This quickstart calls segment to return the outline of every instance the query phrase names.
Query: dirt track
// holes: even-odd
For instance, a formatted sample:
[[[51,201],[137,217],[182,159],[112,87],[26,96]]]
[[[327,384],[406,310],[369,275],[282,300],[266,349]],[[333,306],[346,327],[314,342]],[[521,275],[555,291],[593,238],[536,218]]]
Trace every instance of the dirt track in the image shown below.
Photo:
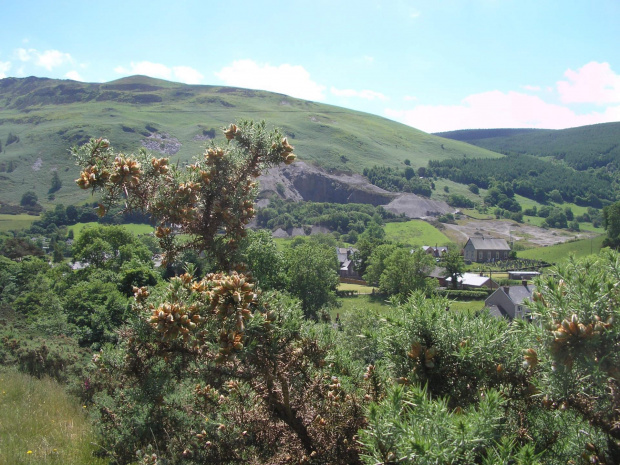
[[[513,221],[491,220],[465,220],[460,224],[446,224],[446,229],[452,232],[451,236],[459,242],[465,242],[468,237],[473,237],[477,235],[491,236],[504,239],[508,241],[526,241],[534,245],[545,246],[566,242],[574,238],[583,239],[596,236],[596,233],[587,231],[583,232],[573,232],[564,230],[550,229],[546,229],[526,224],[520,224]]]

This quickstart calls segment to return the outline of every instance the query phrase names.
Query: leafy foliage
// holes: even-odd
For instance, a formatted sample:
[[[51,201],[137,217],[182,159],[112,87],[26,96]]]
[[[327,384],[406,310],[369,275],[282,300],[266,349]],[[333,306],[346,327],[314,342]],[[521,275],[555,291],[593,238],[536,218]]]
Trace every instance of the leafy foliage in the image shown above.
[[[285,271],[287,278],[287,288],[291,294],[300,298],[303,310],[306,316],[316,318],[318,310],[334,301],[335,291],[339,281],[338,271],[339,264],[335,248],[313,241],[309,241],[287,250],[285,254]]]
[[[275,198],[270,201],[269,206],[258,210],[257,215],[257,225],[273,230],[280,228],[287,229],[312,225],[325,227],[343,234],[349,234],[353,231],[358,234],[363,233],[371,221],[382,223],[396,218],[398,216],[387,211],[380,206],[376,207],[368,204],[358,204],[352,203],[342,204],[311,202],[286,202]]]
[[[369,169],[364,169],[363,174],[368,178],[371,183],[389,191],[404,192],[409,192],[427,197],[431,197],[432,190],[431,183],[428,179],[419,179],[412,167],[407,167],[402,171],[398,169],[384,166],[376,165]]]
[[[435,175],[447,178],[453,181],[465,184],[474,184],[480,188],[487,188],[491,186],[493,181],[511,183],[514,192],[525,197],[545,202],[547,193],[557,190],[565,201],[574,202],[582,205],[601,206],[600,199],[614,200],[611,176],[599,175],[588,172],[579,172],[563,164],[551,163],[530,155],[512,155],[497,159],[475,159],[467,158],[438,161],[429,161],[429,167]],[[537,177],[533,180],[529,172],[534,171]]]
[[[191,248],[200,251],[208,251],[221,263],[231,263],[230,250],[237,247],[239,241],[245,234],[244,226],[254,215],[253,202],[256,186],[254,179],[258,177],[262,168],[281,162],[291,163],[296,157],[292,153],[293,148],[278,130],[267,133],[264,123],[241,122],[238,128],[234,123],[226,132],[227,139],[236,141],[225,149],[212,145],[202,156],[184,170],[169,165],[168,159],[151,157],[143,150],[137,155],[126,155],[114,152],[107,140],[99,139],[73,150],[78,163],[84,168],[77,182],[82,189],[101,190],[103,198],[99,211],[102,215],[113,205],[122,200],[128,211],[141,210],[151,215],[158,225],[156,234],[165,253],[164,262],[169,263],[180,251]],[[186,241],[178,241],[178,235],[187,235],[191,238]]]

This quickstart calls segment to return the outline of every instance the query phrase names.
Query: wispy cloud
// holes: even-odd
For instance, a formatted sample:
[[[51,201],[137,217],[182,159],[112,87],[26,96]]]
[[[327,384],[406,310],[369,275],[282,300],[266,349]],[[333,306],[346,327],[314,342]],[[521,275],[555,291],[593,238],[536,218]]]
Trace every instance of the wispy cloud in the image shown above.
[[[312,80],[308,71],[303,67],[299,65],[283,64],[276,66],[258,63],[249,59],[235,61],[230,65],[223,68],[214,74],[226,85],[271,91],[285,94],[299,98],[318,101],[325,100],[325,87]]]
[[[5,78],[7,77],[6,73],[8,72],[11,67],[11,62],[0,62],[0,79]]]
[[[405,101],[415,101],[419,99],[415,96],[406,95],[403,99]]]
[[[84,81],[84,80],[78,72],[74,70],[67,72],[65,75],[66,78],[76,81]]]
[[[177,66],[172,68],[175,78],[182,82],[188,84],[200,84],[202,81],[204,76],[199,72],[191,67],[183,66]]]
[[[410,18],[415,19],[419,18],[421,14],[420,11],[415,10],[411,10],[409,14]]]
[[[569,69],[563,75],[569,80],[557,82],[557,88],[563,103],[592,103],[600,105],[620,102],[620,76],[613,71],[608,63],[599,63],[594,61],[585,65],[576,71]]]
[[[176,66],[172,68],[160,63],[155,63],[146,61],[140,62],[131,62],[129,67],[117,66],[114,70],[116,73],[126,75],[134,75],[139,74],[161,79],[172,80],[189,84],[197,84],[201,83],[203,76],[199,71],[187,66]]]
[[[620,106],[609,107],[603,111],[578,114],[568,107],[545,102],[539,97],[517,92],[491,91],[468,96],[458,105],[437,106],[420,105],[408,110],[385,109],[385,114],[389,117],[428,132],[435,132],[471,128],[516,128],[523,127],[557,129],[587,125],[620,120]]]
[[[536,92],[540,91],[541,89],[541,87],[540,86],[528,85],[524,85],[521,87],[525,90]]]
[[[48,50],[41,52],[35,49],[30,49],[20,48],[15,51],[18,60],[25,62],[31,62],[37,66],[42,67],[50,71],[59,66],[73,62],[71,55],[57,50]]]
[[[369,100],[374,100],[387,101],[388,97],[381,93],[370,90],[363,90],[359,91],[351,89],[338,89],[334,87],[331,87],[330,91],[333,95],[341,97],[355,97],[364,99]]]

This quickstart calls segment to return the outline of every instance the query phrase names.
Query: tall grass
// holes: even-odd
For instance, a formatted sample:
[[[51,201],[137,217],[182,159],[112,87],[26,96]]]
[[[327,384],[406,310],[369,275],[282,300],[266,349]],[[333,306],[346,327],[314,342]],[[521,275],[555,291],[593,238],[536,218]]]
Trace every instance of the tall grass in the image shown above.
[[[518,258],[523,258],[543,260],[552,263],[558,263],[566,259],[572,254],[579,258],[592,254],[598,254],[602,247],[602,243],[606,236],[599,236],[591,239],[587,239],[576,241],[567,242],[546,247],[539,247],[532,249],[517,252]]]
[[[433,246],[437,245],[442,246],[447,245],[451,243],[450,239],[432,225],[422,220],[414,220],[400,223],[387,223],[384,228],[386,233],[386,239],[396,242],[400,242],[412,247],[421,247],[425,245]]]
[[[51,379],[37,379],[21,373],[2,369],[0,373],[0,465],[39,464],[60,464],[67,465],[106,464],[106,460],[94,457],[93,453],[97,448],[93,443],[92,429],[80,402],[66,394],[61,385]]]

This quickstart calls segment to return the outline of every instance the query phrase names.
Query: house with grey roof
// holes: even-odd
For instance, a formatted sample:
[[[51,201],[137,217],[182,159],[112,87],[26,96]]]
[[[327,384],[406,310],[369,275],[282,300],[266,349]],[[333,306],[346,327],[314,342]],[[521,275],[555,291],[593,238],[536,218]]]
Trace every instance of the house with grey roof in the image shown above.
[[[491,238],[482,236],[483,237],[470,237],[464,247],[463,252],[464,260],[468,262],[479,262],[477,263],[491,262],[508,259],[511,250],[510,248],[504,239]]]
[[[509,320],[518,319],[529,318],[530,310],[527,305],[528,301],[532,300],[532,295],[535,287],[524,280],[521,285],[511,286],[503,286],[499,288],[485,300],[485,305],[493,316],[508,318]]]
[[[338,259],[340,266],[339,274],[341,278],[348,278],[359,279],[360,277],[358,272],[354,269],[353,254],[358,250],[353,248],[345,248],[337,247],[337,253]]]
[[[421,248],[425,251],[424,252],[435,257],[436,258],[440,258],[445,254],[448,252],[448,247],[443,246],[439,247],[435,246],[436,247],[430,246],[424,246]]]

